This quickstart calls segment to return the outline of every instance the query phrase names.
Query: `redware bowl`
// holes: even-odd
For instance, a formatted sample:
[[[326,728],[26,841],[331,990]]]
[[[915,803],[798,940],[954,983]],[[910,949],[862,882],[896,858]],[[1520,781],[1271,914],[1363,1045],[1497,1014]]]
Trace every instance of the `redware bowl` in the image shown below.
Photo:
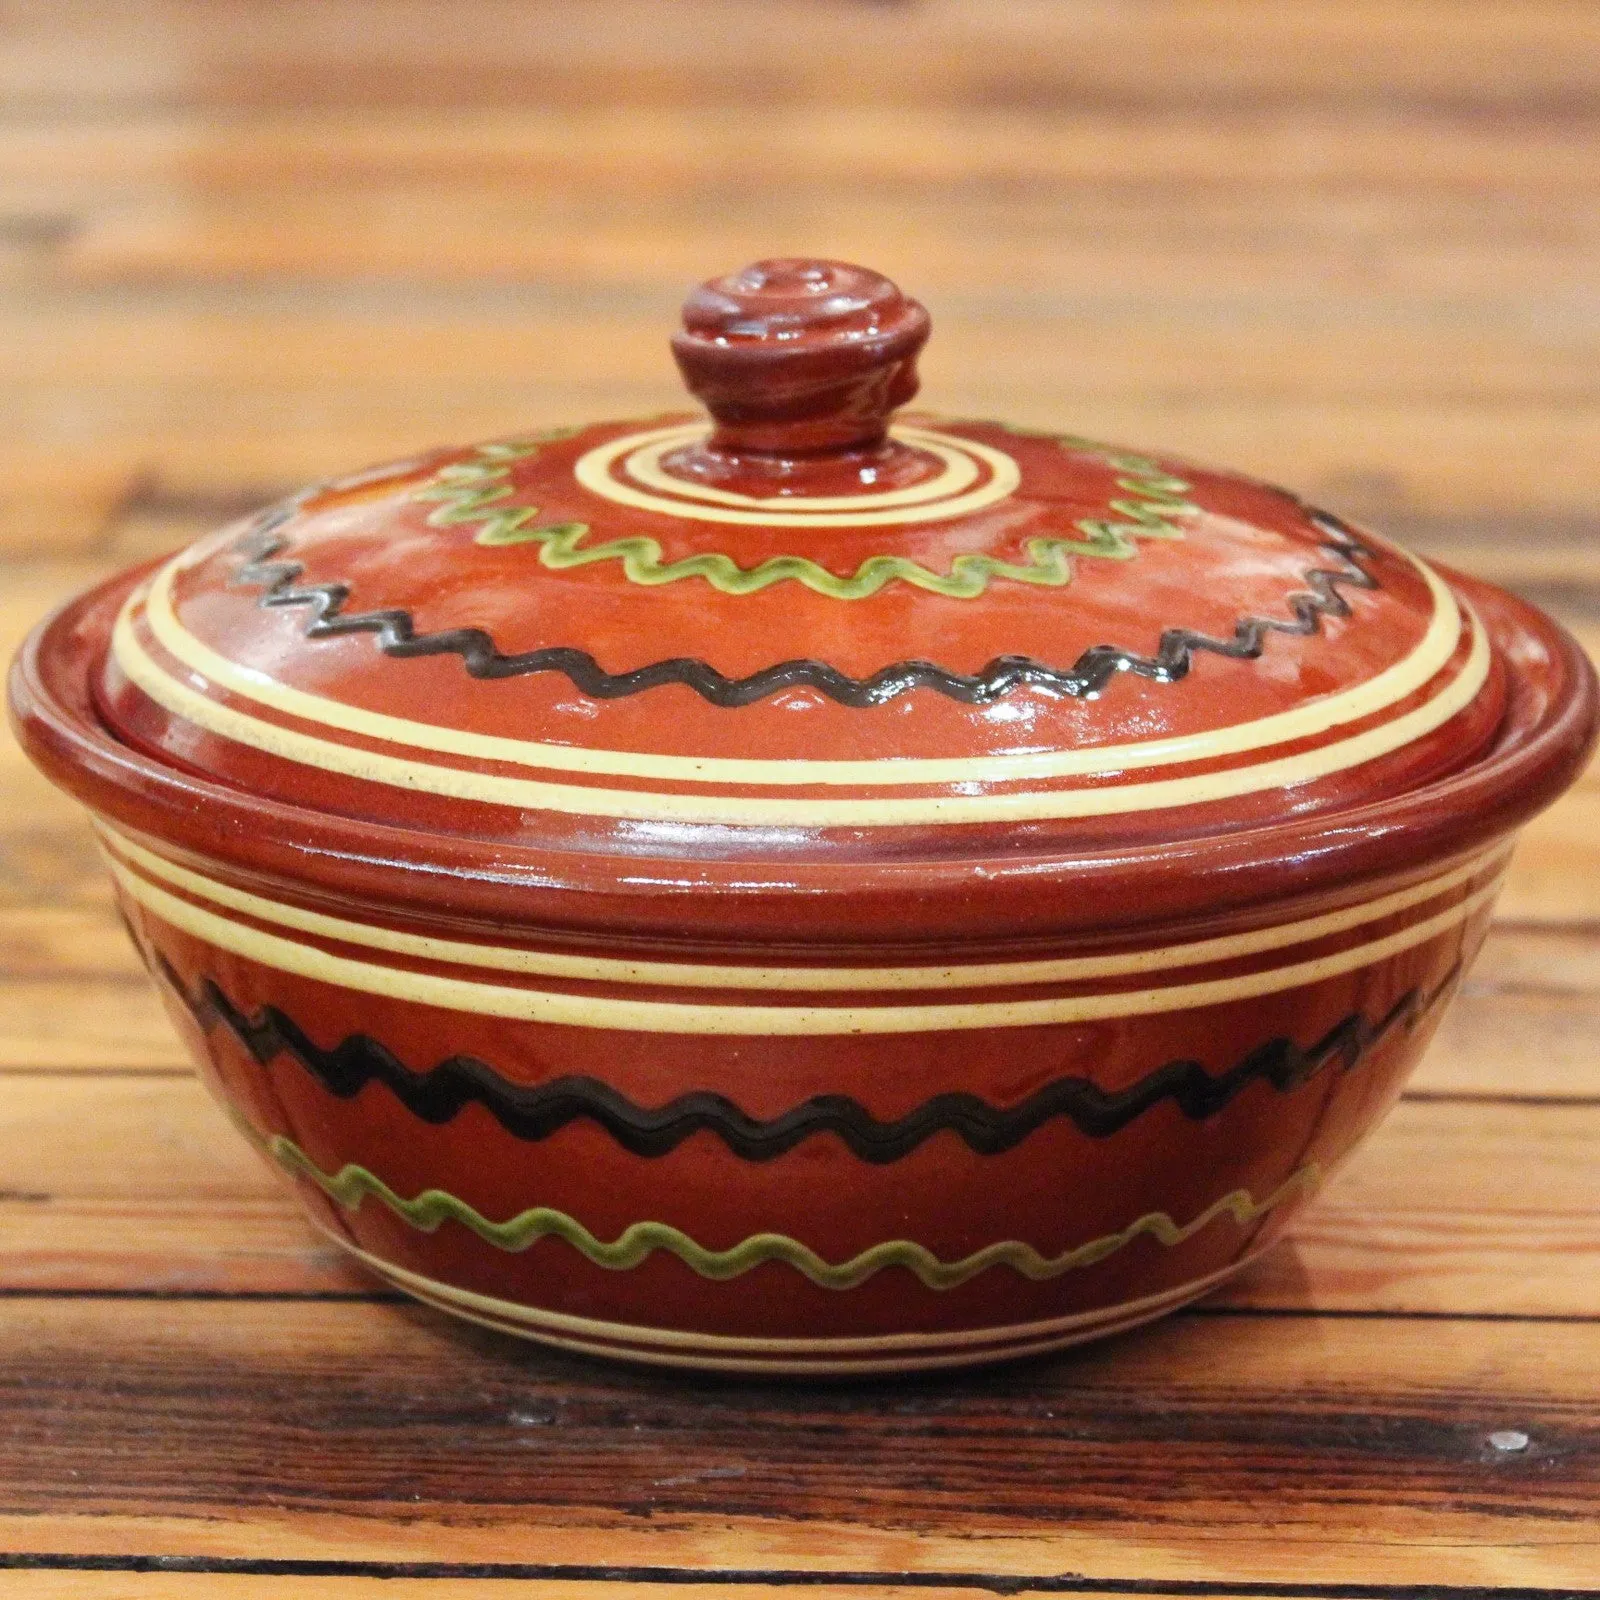
[[[597,425],[425,457],[317,487],[162,564],[113,579],[40,625],[12,670],[12,714],[27,750],[92,813],[127,924],[206,1080],[330,1237],[408,1292],[471,1319],[585,1352],[685,1367],[820,1374],[934,1368],[1036,1353],[1137,1324],[1202,1294],[1258,1256],[1394,1100],[1485,934],[1516,830],[1574,779],[1595,739],[1596,685],[1583,653],[1541,613],[1251,481],[1064,436],[928,418],[890,428],[888,411],[911,395],[927,314],[875,275],[833,263],[775,262],[698,290],[674,349],[716,420]]]

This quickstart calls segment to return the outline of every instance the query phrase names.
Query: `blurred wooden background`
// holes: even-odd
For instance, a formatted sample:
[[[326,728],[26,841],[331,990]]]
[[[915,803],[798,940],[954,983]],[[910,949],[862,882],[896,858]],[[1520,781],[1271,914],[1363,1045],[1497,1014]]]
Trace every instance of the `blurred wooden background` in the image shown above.
[[[0,629],[8,649],[56,598],[319,474],[437,442],[678,403],[665,338],[689,283],[764,253],[840,254],[887,271],[934,310],[927,404],[1169,447],[1261,474],[1541,601],[1600,650],[1600,10],[1592,4],[1451,0],[925,0],[0,0]],[[1488,952],[1404,1104],[1288,1245],[1219,1302],[1088,1353],[976,1379],[817,1393],[617,1374],[458,1330],[393,1302],[329,1258],[195,1086],[114,922],[84,826],[4,742],[0,758],[0,1592],[8,1596],[575,1595],[975,1592],[1332,1596],[1600,1593],[1600,791],[1593,778],[1529,835]]]

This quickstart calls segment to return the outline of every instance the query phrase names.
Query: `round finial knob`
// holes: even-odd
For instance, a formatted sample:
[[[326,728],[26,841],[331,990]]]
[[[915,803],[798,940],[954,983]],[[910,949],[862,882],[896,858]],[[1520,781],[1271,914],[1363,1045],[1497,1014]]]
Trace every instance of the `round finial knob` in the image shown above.
[[[706,405],[716,422],[711,448],[733,452],[799,454],[870,447],[884,439],[890,413],[917,393],[916,358],[931,328],[927,311],[879,273],[837,261],[782,258],[762,261],[699,286],[684,303],[684,329],[672,338],[672,349],[689,389]]]

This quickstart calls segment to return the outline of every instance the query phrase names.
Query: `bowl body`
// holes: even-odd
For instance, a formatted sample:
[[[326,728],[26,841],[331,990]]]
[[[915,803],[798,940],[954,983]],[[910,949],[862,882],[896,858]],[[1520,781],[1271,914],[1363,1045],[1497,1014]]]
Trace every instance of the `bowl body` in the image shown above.
[[[123,912],[207,1081],[252,1140],[284,1170],[322,1231],[413,1294],[496,1327],[595,1353],[690,1366],[816,1373],[910,1369],[1029,1354],[1127,1327],[1199,1295],[1254,1258],[1393,1101],[1484,934],[1506,862],[1503,847],[1331,911],[1180,941],[929,970],[666,962],[455,937],[348,907],[333,912],[194,869],[108,828],[103,835]]]

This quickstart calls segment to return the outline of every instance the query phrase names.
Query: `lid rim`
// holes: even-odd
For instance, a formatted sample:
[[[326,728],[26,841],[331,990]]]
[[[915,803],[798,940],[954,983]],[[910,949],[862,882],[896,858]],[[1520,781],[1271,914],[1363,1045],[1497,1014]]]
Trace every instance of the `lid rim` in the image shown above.
[[[118,824],[207,860],[370,903],[430,909],[445,916],[499,915],[528,928],[561,928],[617,938],[683,935],[686,900],[700,911],[694,934],[709,941],[761,937],[759,909],[784,896],[786,942],[849,943],[871,925],[874,944],[896,938],[947,945],[976,939],[1084,937],[1309,895],[1444,860],[1503,836],[1541,810],[1571,782],[1595,743],[1600,697],[1593,668],[1576,640],[1540,611],[1491,586],[1439,569],[1481,611],[1497,653],[1513,669],[1502,732],[1479,759],[1412,789],[1297,819],[1127,848],[1019,857],[794,862],[746,857],[645,857],[566,851],[370,822],[295,805],[184,772],[119,740],[94,711],[89,685],[109,643],[110,621],[127,592],[159,563],[116,575],[38,624],[12,666],[10,712],[21,744],[56,783]],[[1545,707],[1529,718],[1529,665],[1511,659],[1531,642],[1550,661]],[[1136,917],[1093,915],[1096,901],[1141,909]],[[1049,892],[1071,876],[1076,913]]]

